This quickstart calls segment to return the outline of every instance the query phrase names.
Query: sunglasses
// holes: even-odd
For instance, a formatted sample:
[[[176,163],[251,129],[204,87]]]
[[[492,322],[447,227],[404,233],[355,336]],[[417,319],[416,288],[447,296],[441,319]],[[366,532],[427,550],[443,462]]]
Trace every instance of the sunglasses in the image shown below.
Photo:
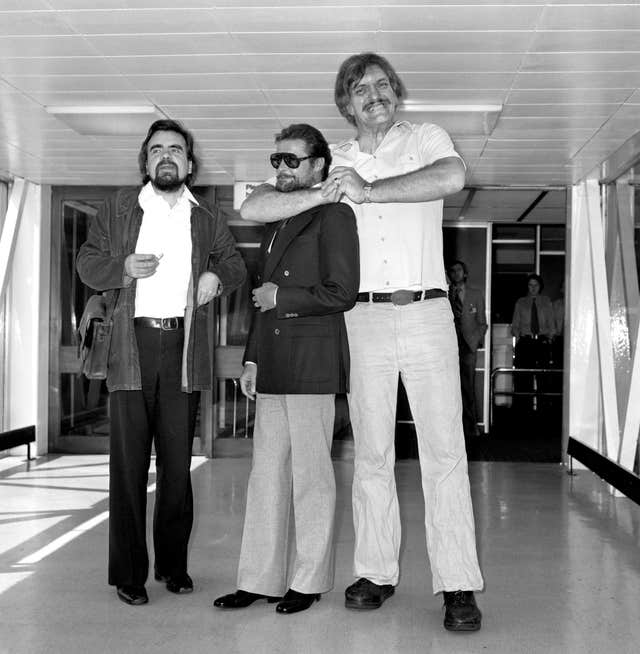
[[[284,160],[285,164],[288,168],[294,169],[298,168],[301,162],[307,159],[314,158],[311,156],[299,157],[292,153],[286,153],[278,152],[270,155],[270,162],[274,169],[278,169],[282,161]]]

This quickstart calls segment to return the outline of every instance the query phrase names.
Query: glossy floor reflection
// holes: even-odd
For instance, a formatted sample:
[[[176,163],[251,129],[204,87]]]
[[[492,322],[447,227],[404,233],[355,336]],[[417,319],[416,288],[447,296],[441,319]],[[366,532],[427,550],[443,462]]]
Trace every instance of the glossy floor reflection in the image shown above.
[[[613,497],[604,484],[586,470],[571,478],[559,464],[471,463],[470,468],[481,563],[486,580],[486,591],[477,597],[484,615],[483,628],[479,633],[451,634],[442,629],[441,596],[432,596],[430,574],[426,560],[417,462],[399,461],[397,475],[404,528],[400,582],[395,595],[376,612],[347,611],[343,605],[343,588],[351,582],[352,531],[350,502],[351,462],[335,461],[338,485],[336,587],[306,612],[290,616],[276,615],[273,606],[262,603],[235,612],[212,609],[212,600],[234,589],[249,459],[194,459],[193,477],[197,511],[190,556],[190,571],[197,587],[192,595],[174,596],[153,580],[147,584],[151,604],[131,608],[118,601],[114,590],[106,585],[107,515],[107,459],[103,456],[62,456],[37,459],[27,470],[22,457],[0,458],[0,650],[1,654],[174,653],[355,653],[546,653],[637,652],[640,645],[638,602],[640,598],[640,508],[627,499]]]

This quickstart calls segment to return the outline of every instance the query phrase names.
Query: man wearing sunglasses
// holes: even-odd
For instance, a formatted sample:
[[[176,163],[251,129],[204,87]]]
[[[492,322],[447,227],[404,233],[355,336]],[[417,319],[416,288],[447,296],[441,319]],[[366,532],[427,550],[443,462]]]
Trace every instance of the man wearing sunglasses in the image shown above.
[[[359,284],[358,240],[354,212],[344,202],[318,205],[290,219],[267,224],[261,246],[258,285],[253,291],[253,302],[257,309],[249,334],[240,381],[242,392],[256,403],[252,469],[249,480],[238,577],[238,591],[214,600],[216,608],[241,609],[262,598],[277,603],[276,612],[289,615],[306,609],[333,587],[333,526],[336,488],[331,457],[335,394],[348,391],[349,355],[343,312],[354,306]],[[307,124],[289,125],[276,138],[276,152],[269,158],[277,173],[275,187],[283,195],[317,186],[326,179],[331,161],[329,146],[320,132]],[[295,543],[290,543],[289,526],[292,519],[295,525]]]
[[[322,188],[284,194],[268,184],[257,188],[241,206],[242,217],[265,222],[286,217],[330,200],[337,191],[354,209],[358,225],[361,257],[361,283],[356,306],[345,315],[351,352],[349,408],[355,448],[353,499],[355,537],[354,574],[359,579],[345,590],[345,606],[355,609],[377,609],[392,595],[399,578],[400,520],[394,473],[394,434],[398,373],[403,379],[416,429],[425,507],[425,526],[435,594],[443,591],[445,608],[444,627],[455,632],[480,630],[481,618],[473,593],[484,586],[478,563],[463,430],[457,342],[444,271],[442,233],[443,198],[463,189],[466,169],[446,132],[434,124],[419,125],[396,119],[397,107],[406,93],[401,80],[387,59],[371,52],[349,57],[341,66],[335,82],[335,101],[342,115],[356,130],[355,137],[333,147],[334,166]]]

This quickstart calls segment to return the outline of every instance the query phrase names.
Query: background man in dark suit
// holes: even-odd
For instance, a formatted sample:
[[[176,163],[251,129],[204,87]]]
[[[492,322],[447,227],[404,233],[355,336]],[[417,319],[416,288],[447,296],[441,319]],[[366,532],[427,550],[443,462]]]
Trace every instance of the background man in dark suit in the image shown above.
[[[335,482],[331,454],[336,394],[348,391],[349,355],[343,312],[355,306],[359,283],[358,238],[353,210],[345,204],[329,202],[303,212],[292,219],[268,224],[261,244],[261,285],[252,292],[257,309],[249,336],[240,383],[243,394],[256,400],[253,460],[247,494],[247,502],[236,592],[217,599],[213,605],[222,608],[242,608],[263,597],[273,601],[287,591],[275,610],[280,613],[293,613],[306,609],[333,585],[333,526],[335,502]],[[303,123],[285,128],[276,138],[276,150],[270,161],[277,170],[276,189],[285,193],[314,186],[326,179],[331,161],[329,146],[319,131]],[[289,557],[289,522],[292,509],[295,522],[295,556]]]
[[[456,260],[449,266],[448,275],[451,282],[449,296],[454,316],[455,327],[458,340],[460,372],[461,387],[463,407],[463,423],[465,438],[467,440],[479,434],[475,388],[475,372],[477,361],[477,350],[482,344],[487,327],[484,296],[481,290],[467,285],[468,271],[464,261]]]

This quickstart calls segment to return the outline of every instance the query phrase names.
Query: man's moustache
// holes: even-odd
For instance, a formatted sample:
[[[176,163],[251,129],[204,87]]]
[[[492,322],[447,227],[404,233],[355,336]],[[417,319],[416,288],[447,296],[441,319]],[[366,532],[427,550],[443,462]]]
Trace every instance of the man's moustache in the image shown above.
[[[161,162],[157,165],[156,170],[157,173],[162,167],[171,167],[172,169],[177,170],[177,167],[175,163],[168,161],[164,162]]]
[[[364,109],[367,110],[371,107],[376,104],[381,104],[388,105],[390,104],[388,100],[382,99],[376,99],[371,101],[364,106]]]

